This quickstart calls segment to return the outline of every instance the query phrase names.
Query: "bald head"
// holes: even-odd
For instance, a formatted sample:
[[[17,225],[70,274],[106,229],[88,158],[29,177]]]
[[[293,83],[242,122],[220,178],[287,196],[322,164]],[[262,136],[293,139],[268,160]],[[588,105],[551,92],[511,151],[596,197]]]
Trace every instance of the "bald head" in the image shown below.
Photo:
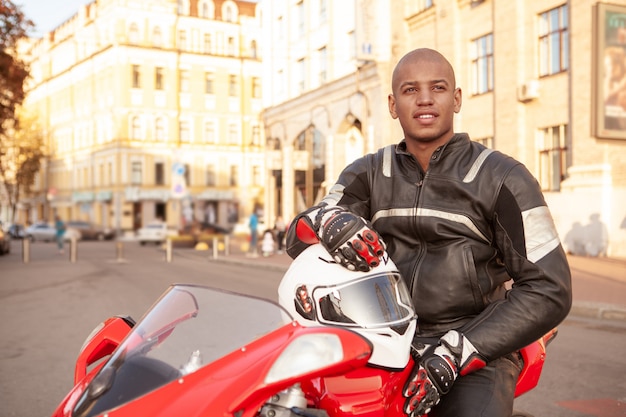
[[[394,93],[401,82],[402,74],[406,71],[407,67],[418,67],[422,64],[429,63],[433,63],[440,64],[445,73],[442,75],[451,80],[453,84],[451,87],[455,89],[455,74],[452,66],[446,58],[442,54],[435,50],[427,48],[419,48],[408,53],[401,58],[394,69],[392,76],[392,90]]]

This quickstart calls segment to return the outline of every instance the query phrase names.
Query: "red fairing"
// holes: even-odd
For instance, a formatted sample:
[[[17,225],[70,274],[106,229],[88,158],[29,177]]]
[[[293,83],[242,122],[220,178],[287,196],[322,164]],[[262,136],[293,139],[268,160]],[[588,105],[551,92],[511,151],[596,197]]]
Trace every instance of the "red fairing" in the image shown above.
[[[557,330],[555,329],[548,333],[541,339],[521,349],[520,351],[524,364],[523,368],[518,378],[515,395],[517,397],[531,390],[537,386],[545,360],[546,354],[546,345],[557,335]]]
[[[326,410],[334,417],[405,417],[403,410],[405,399],[402,394],[402,388],[409,375],[414,363],[411,359],[404,370],[395,372],[369,366],[363,367],[339,376],[321,378],[306,382],[300,385],[314,407]]]

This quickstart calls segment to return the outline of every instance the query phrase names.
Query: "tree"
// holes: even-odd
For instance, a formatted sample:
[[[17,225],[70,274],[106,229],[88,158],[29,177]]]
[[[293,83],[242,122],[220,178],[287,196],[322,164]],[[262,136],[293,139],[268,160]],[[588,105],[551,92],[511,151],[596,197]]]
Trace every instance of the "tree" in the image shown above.
[[[41,166],[41,161],[45,155],[42,131],[34,118],[23,116],[19,119],[20,128],[13,131],[13,135],[8,136],[3,139],[2,148],[0,155],[0,174],[6,193],[12,221],[14,220],[16,206],[22,195],[29,195]]]
[[[20,7],[15,5],[9,0],[0,0],[0,180],[4,186],[11,210],[12,216],[19,197],[21,187],[28,191],[33,184],[36,171],[31,171],[35,168],[39,169],[42,154],[40,134],[38,139],[32,138],[32,129],[20,133],[20,127],[17,112],[25,97],[24,84],[29,74],[27,64],[19,58],[17,53],[18,43],[27,37],[27,31],[34,26],[33,22],[25,17]],[[24,144],[19,142],[25,140]]]
[[[27,31],[34,26],[33,22],[26,18],[20,7],[15,5],[9,0],[0,0],[0,138],[5,136],[8,130],[16,126],[16,109],[22,102],[25,96],[24,83],[28,75],[28,69],[26,65],[17,55],[18,42],[27,37]]]

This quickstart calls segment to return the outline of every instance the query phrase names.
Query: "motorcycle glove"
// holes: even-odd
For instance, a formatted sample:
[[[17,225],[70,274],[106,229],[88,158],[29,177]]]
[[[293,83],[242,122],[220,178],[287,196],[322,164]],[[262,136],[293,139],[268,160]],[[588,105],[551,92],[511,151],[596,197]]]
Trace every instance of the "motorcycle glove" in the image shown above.
[[[407,382],[404,387],[403,394],[406,398],[404,410],[409,417],[423,416],[431,411],[432,407],[439,403],[441,397],[450,391],[454,382],[459,375],[465,375],[486,366],[486,362],[467,338],[459,332],[452,330],[447,333],[440,339],[438,344],[430,347],[419,356]]]
[[[366,220],[338,206],[327,207],[323,205],[311,208],[301,216],[296,225],[296,234],[301,241],[310,244],[320,242],[333,258],[338,263],[350,270],[356,270],[366,272],[372,268],[378,266],[385,251],[384,241]]]

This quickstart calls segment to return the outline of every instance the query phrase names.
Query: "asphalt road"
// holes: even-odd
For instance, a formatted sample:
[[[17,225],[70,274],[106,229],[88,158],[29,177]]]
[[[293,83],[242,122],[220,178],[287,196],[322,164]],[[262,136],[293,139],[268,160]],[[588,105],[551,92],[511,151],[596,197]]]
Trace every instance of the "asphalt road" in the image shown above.
[[[30,262],[23,264],[20,243],[14,241],[11,255],[0,257],[0,390],[0,417],[48,417],[72,385],[74,361],[84,339],[101,320],[116,314],[127,314],[139,319],[144,312],[172,282],[199,283],[273,299],[285,265],[285,257],[248,259],[237,252],[219,262],[210,259],[210,253],[175,249],[171,262],[166,262],[164,250],[156,246],[141,246],[133,242],[124,243],[122,257],[114,242],[83,242],[79,244],[76,263],[70,263],[68,251],[60,255],[53,244],[36,243],[31,246]],[[565,417],[626,417],[626,356],[622,353],[626,342],[626,321],[588,319],[583,315],[573,315],[560,326],[560,334],[549,348],[548,359],[538,388],[517,400],[515,407],[538,416]],[[609,295],[615,295],[618,305],[624,297],[626,282],[601,276],[597,267],[578,265],[578,288],[588,288],[581,302],[597,305],[607,305],[598,293],[600,287],[608,287]]]

